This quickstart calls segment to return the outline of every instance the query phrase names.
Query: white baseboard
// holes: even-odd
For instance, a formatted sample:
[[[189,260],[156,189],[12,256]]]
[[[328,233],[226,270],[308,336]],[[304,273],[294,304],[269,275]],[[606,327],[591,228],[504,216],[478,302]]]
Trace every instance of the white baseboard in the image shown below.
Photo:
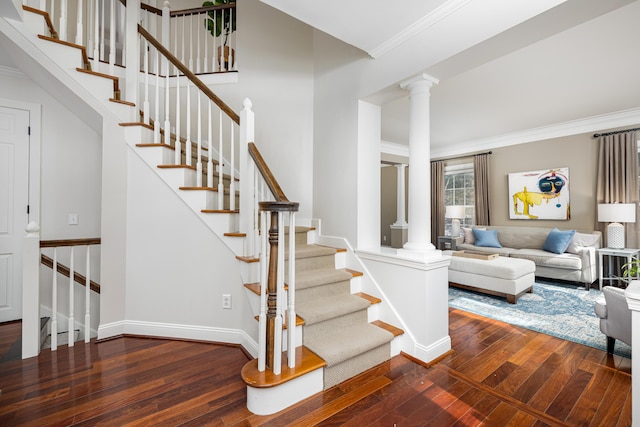
[[[449,334],[429,346],[424,346],[418,343],[415,344],[414,350],[414,354],[410,355],[426,363],[430,363],[447,352],[451,350],[451,340]]]
[[[246,351],[254,357],[258,355],[258,345],[244,330],[201,326],[125,320],[102,325],[98,328],[98,339],[100,340],[123,335],[133,335],[150,336],[171,339],[184,339],[198,341],[216,342],[241,345]]]

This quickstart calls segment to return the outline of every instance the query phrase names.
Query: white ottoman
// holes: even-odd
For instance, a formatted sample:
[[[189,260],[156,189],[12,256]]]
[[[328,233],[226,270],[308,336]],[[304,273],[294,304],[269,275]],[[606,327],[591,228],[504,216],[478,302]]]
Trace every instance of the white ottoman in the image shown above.
[[[501,256],[489,260],[451,256],[451,262],[449,266],[448,275],[449,285],[498,296],[504,296],[509,303],[515,304],[520,296],[527,292],[532,292],[535,279],[535,263],[529,260],[506,257]]]

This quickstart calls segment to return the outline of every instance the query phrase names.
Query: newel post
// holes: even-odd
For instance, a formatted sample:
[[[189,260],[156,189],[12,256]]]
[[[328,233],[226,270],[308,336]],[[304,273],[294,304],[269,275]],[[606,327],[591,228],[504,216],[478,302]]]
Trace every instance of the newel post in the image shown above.
[[[632,312],[631,336],[632,354],[640,355],[640,281],[636,280],[632,280],[625,291],[626,300],[629,308]],[[640,425],[640,375],[632,375],[632,425],[636,427]],[[632,357],[632,373],[636,373],[640,372],[640,357]]]
[[[255,166],[249,154],[248,144],[255,141],[255,120],[251,101],[247,98],[245,98],[240,116],[239,154],[240,191],[240,204],[239,208],[240,216],[239,231],[246,234],[246,243],[243,256],[257,256],[257,246],[258,232],[255,193]]]
[[[40,353],[40,304],[39,295],[40,247],[40,226],[35,222],[30,222],[26,229],[27,233],[23,243],[22,261],[23,265],[22,272],[22,356],[23,359],[36,356]]]

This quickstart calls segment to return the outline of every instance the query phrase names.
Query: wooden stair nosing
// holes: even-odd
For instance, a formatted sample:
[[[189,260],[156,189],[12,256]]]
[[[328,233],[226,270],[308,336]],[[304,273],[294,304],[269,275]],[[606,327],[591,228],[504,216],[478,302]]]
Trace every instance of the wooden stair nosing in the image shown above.
[[[405,333],[403,330],[394,326],[380,320],[376,320],[376,321],[371,322],[371,324],[379,327],[393,334],[394,338],[395,337],[399,336]]]
[[[196,169],[196,167],[189,165],[184,164],[181,164],[177,165],[157,165],[157,168],[164,169],[190,169],[195,171]]]
[[[382,302],[383,301],[379,298],[362,292],[358,292],[353,294],[366,300],[370,302],[371,305],[378,304]]]
[[[286,352],[283,352],[281,373],[275,376],[272,371],[268,369],[262,372],[258,371],[258,360],[254,359],[250,361],[242,368],[241,375],[243,380],[248,386],[256,388],[265,388],[274,387],[326,366],[326,362],[310,350],[303,346],[296,348],[296,365],[293,369],[288,367],[286,361],[287,361]]]
[[[253,263],[260,262],[260,258],[249,257],[241,256],[237,255],[236,258],[237,259],[246,263]]]
[[[261,292],[261,286],[259,282],[256,282],[252,283],[248,283],[244,284],[244,287],[251,291],[253,293],[259,296]],[[284,287],[285,285],[285,290],[288,290],[288,286],[285,282]]]
[[[204,186],[200,187],[194,186],[191,186],[187,187],[179,187],[180,190],[189,191],[206,191],[219,192],[218,188],[216,187],[208,187]],[[224,191],[224,195],[230,195],[229,189],[225,187]],[[235,193],[236,198],[240,197],[239,196],[239,192],[237,190]]]
[[[223,235],[229,237],[246,237],[246,233],[234,232],[228,232],[223,234]]]
[[[202,209],[201,211],[202,213],[206,213],[221,214],[219,213],[226,214],[235,214],[239,213],[239,210],[237,209],[233,210],[225,209],[220,210],[210,209]]]
[[[144,122],[123,122],[119,123],[119,126],[125,127],[138,126],[144,127],[150,130],[153,130],[153,127],[151,125],[143,123]]]
[[[109,101],[112,102],[116,103],[130,106],[135,107],[135,103],[119,99],[113,98],[109,98]]]
[[[354,270],[347,268],[340,269],[350,274],[354,277],[360,277],[364,276],[364,273],[359,271]]]

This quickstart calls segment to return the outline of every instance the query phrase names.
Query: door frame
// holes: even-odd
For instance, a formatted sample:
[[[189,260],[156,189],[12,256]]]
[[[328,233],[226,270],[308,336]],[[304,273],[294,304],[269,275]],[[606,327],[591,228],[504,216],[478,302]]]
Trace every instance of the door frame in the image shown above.
[[[40,197],[41,185],[40,181],[41,169],[41,147],[42,121],[41,112],[42,106],[39,104],[26,102],[3,98],[0,98],[0,106],[20,110],[25,110],[29,112],[29,124],[30,128],[29,143],[29,152],[28,201],[29,207],[28,222],[36,221],[40,227]]]

